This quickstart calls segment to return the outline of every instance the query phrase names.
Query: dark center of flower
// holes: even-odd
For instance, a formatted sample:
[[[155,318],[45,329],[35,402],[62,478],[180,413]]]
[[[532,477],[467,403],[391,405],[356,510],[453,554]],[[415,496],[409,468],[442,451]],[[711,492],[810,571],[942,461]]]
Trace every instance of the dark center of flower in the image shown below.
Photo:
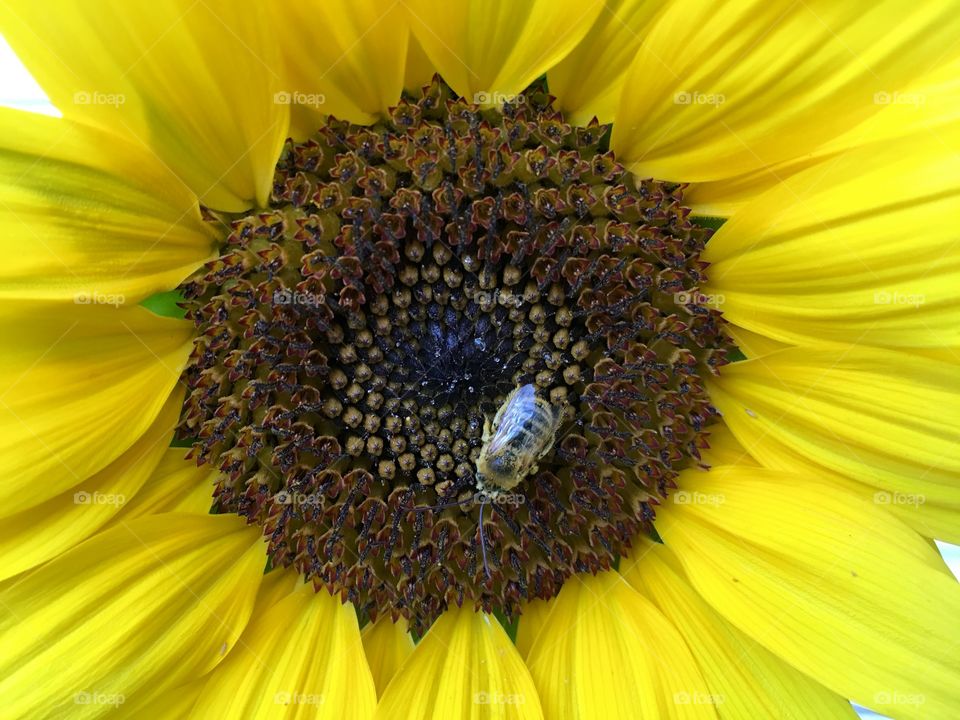
[[[194,454],[219,468],[214,510],[238,514],[262,526],[274,565],[290,566],[374,618],[385,613],[405,616],[420,631],[453,602],[514,615],[523,599],[553,597],[572,574],[610,568],[638,533],[652,531],[653,506],[668,494],[680,469],[698,460],[714,411],[700,376],[721,366],[728,346],[718,312],[698,302],[705,264],[698,259],[708,232],[689,223],[676,184],[633,180],[603,147],[607,126],[571,127],[536,88],[500,110],[479,109],[434,80],[417,102],[402,100],[386,122],[367,128],[332,120],[306,143],[289,142],[277,167],[271,209],[234,220],[222,255],[183,287],[199,335],[185,375],[189,386],[180,433],[195,440]],[[514,388],[526,387],[561,419],[525,474],[513,466],[510,483],[480,485],[477,460],[495,432],[494,418]]]

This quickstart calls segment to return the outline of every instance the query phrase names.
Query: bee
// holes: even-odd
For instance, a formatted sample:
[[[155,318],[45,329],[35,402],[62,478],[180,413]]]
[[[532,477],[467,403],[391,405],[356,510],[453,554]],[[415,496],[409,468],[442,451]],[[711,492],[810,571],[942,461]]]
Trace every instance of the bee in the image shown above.
[[[489,501],[495,503],[498,495],[515,487],[528,475],[537,471],[537,462],[552,448],[565,411],[537,396],[534,385],[528,384],[514,389],[508,396],[493,418],[485,421],[481,449],[476,466],[476,485],[478,492],[475,498],[480,500],[478,531],[484,572],[487,578],[491,578],[487,555],[487,544],[484,528],[484,508]],[[463,501],[457,501],[416,509],[421,510],[434,510],[461,505]]]
[[[563,411],[537,395],[534,384],[526,384],[513,390],[498,410],[491,424],[489,420],[485,422],[481,450],[476,463],[477,488],[482,492],[494,496],[500,492],[508,491],[515,487],[527,476],[538,471],[537,463],[553,446],[563,415]]]

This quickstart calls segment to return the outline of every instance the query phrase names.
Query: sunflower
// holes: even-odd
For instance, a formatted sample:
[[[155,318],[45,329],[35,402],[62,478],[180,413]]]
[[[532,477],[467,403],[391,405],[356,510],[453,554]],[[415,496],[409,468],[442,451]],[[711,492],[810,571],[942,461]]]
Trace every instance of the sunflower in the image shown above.
[[[960,244],[959,8],[956,2],[477,0],[302,0],[298,3],[159,0],[144,2],[2,0],[0,30],[63,114],[62,119],[0,111],[0,215],[2,219],[0,409],[5,467],[0,548],[0,687],[5,717],[618,718],[854,718],[853,701],[898,718],[954,718],[960,708],[960,594],[932,539],[960,542]]]

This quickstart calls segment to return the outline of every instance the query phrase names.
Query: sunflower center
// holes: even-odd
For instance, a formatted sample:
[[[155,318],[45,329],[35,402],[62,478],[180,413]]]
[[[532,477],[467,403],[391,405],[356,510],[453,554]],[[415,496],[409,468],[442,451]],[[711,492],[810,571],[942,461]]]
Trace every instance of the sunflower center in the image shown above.
[[[698,259],[708,232],[689,223],[676,185],[631,179],[603,147],[606,126],[570,127],[545,93],[534,88],[501,110],[477,108],[435,79],[418,101],[402,100],[386,122],[366,128],[332,120],[305,143],[288,142],[276,171],[271,208],[235,220],[222,254],[183,287],[199,334],[184,378],[190,387],[180,427],[199,460],[219,468],[214,509],[238,514],[264,527],[273,564],[291,566],[370,616],[403,615],[421,630],[453,602],[513,615],[525,599],[553,597],[571,574],[609,569],[638,533],[652,530],[653,506],[666,495],[680,469],[698,460],[706,427],[716,415],[699,376],[722,365],[728,344],[717,311],[699,303],[704,264]]]

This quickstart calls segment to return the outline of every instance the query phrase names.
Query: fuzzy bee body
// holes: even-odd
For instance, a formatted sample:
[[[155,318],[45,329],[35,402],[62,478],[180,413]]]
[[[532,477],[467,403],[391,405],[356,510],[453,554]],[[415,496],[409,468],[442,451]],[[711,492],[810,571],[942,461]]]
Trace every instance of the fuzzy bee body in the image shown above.
[[[513,390],[498,410],[491,425],[489,420],[485,423],[482,448],[477,461],[477,482],[480,490],[491,494],[512,489],[528,475],[536,471],[538,460],[550,450],[554,443],[557,431],[562,421],[562,411],[537,395],[533,384],[527,384]]]

